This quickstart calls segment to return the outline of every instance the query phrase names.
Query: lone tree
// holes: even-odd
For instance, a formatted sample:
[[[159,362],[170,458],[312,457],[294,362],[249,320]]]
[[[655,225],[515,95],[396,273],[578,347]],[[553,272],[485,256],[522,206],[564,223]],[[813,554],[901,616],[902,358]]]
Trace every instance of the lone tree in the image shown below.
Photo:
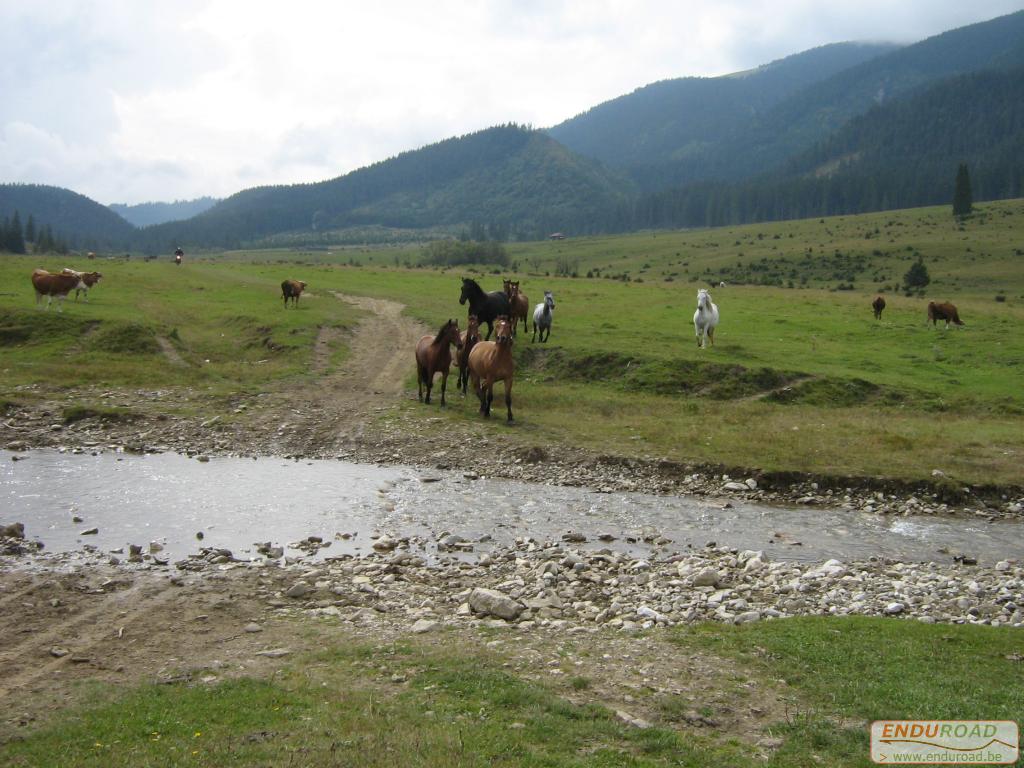
[[[965,163],[961,163],[958,168],[955,185],[953,204],[953,215],[957,217],[964,217],[970,214],[972,210],[972,196],[970,180],[967,166]]]
[[[921,292],[930,282],[930,277],[927,268],[923,262],[923,257],[919,256],[917,260],[903,276],[905,290],[908,294],[914,290]]]

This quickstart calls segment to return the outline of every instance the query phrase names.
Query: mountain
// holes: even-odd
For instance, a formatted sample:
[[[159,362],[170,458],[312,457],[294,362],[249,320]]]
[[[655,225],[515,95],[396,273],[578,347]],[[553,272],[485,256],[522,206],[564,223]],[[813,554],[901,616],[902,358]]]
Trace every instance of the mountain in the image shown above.
[[[958,164],[967,163],[975,200],[1024,197],[1024,66],[1008,71],[987,71],[950,78],[879,106],[854,119],[814,147],[795,156],[777,170],[743,182],[702,182],[642,196],[633,208],[634,216],[627,228],[718,225],[739,222],[801,218],[950,203]]]
[[[164,249],[175,244],[232,247],[282,233],[305,233],[312,238],[324,232],[368,225],[402,228],[455,227],[477,222],[499,226],[518,237],[539,237],[556,230],[575,233],[593,231],[603,225],[603,213],[619,207],[635,193],[631,184],[599,163],[573,153],[543,133],[510,124],[443,141],[327,181],[310,184],[254,188],[237,193],[190,220],[148,227],[142,234],[148,249]]]
[[[177,200],[171,203],[163,202],[150,202],[132,205],[124,204],[110,204],[108,207],[131,224],[137,227],[142,227],[190,218],[204,212],[220,201],[216,198],[206,196],[192,200]]]
[[[816,82],[898,48],[891,44],[838,43],[824,46],[778,60],[749,71],[713,78],[686,77],[654,83],[597,106],[548,130],[548,134],[574,151],[600,160],[611,167],[624,168],[649,166],[699,155],[741,125],[746,126],[760,113]]]
[[[60,187],[31,184],[0,184],[0,218],[11,216],[18,210],[23,225],[31,215],[39,228],[50,226],[55,235],[65,240],[71,248],[80,248],[119,250],[126,248],[136,235],[134,227],[111,210],[83,195]]]
[[[1024,64],[1024,11],[954,30],[902,48],[829,46],[784,59],[740,77],[674,81],[649,87],[596,108],[549,131],[571,149],[599,159],[630,174],[645,190],[656,190],[702,180],[744,180],[773,169],[822,140],[850,120],[878,106],[955,75]]]

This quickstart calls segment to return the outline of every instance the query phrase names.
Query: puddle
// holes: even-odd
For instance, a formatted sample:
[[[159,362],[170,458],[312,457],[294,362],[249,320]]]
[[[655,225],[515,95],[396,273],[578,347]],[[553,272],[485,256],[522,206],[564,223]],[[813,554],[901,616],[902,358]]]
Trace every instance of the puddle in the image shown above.
[[[791,509],[733,502],[732,509],[701,498],[630,493],[600,494],[587,489],[488,479],[467,480],[459,473],[325,461],[217,458],[202,462],[177,454],[137,455],[109,453],[75,455],[44,451],[16,454],[0,450],[0,523],[24,522],[27,537],[44,541],[47,551],[71,551],[91,544],[105,551],[158,540],[165,547],[160,556],[177,560],[205,546],[229,548],[239,557],[256,556],[255,541],[285,546],[314,534],[332,543],[319,556],[370,553],[373,533],[422,537],[430,543],[422,553],[429,558],[439,556],[433,543],[445,531],[478,542],[470,558],[517,537],[557,540],[570,531],[583,533],[589,541],[572,546],[615,549],[642,556],[655,552],[662,556],[704,546],[709,541],[736,548],[765,550],[771,558],[813,561],[881,556],[911,561],[950,561],[950,552],[970,554],[983,563],[1024,556],[1024,522],[921,517],[884,517],[843,510]],[[659,536],[672,540],[662,548],[644,540]],[[597,541],[599,534],[610,534],[615,541]],[[83,530],[99,528],[96,535],[80,535]]]

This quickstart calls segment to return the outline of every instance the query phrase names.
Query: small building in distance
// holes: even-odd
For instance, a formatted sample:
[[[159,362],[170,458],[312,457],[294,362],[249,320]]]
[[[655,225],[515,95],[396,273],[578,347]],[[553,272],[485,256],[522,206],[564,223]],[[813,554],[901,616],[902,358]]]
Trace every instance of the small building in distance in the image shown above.
[[[557,232],[549,235],[549,240],[562,240],[566,237],[562,232]]]

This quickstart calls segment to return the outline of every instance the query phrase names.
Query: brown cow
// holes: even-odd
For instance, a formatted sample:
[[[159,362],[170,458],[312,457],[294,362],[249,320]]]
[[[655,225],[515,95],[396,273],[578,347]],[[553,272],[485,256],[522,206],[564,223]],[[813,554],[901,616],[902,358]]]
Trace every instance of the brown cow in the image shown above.
[[[285,307],[287,308],[289,299],[293,299],[293,303],[297,308],[299,297],[306,286],[306,282],[293,280],[284,280],[281,285]]]
[[[75,300],[77,301],[80,293],[85,293],[85,302],[88,302],[88,293],[89,289],[99,282],[102,276],[100,272],[80,272],[67,268],[63,268],[62,274],[74,275],[79,277],[81,281],[80,285],[75,288]]]
[[[886,303],[883,297],[877,296],[872,303],[872,307],[874,312],[874,316],[877,321],[881,319],[882,312],[886,306]]]
[[[82,282],[80,277],[76,274],[52,273],[42,269],[35,269],[32,274],[31,279],[36,295],[36,305],[41,307],[42,297],[47,295],[48,299],[46,309],[49,309],[54,297],[58,297],[58,311],[62,313],[62,303],[70,291],[76,289]]]
[[[960,320],[956,306],[948,302],[937,304],[934,302],[929,302],[927,310],[928,314],[928,319],[936,326],[938,320],[944,320],[947,331],[951,322],[959,326],[963,326],[965,324]]]

